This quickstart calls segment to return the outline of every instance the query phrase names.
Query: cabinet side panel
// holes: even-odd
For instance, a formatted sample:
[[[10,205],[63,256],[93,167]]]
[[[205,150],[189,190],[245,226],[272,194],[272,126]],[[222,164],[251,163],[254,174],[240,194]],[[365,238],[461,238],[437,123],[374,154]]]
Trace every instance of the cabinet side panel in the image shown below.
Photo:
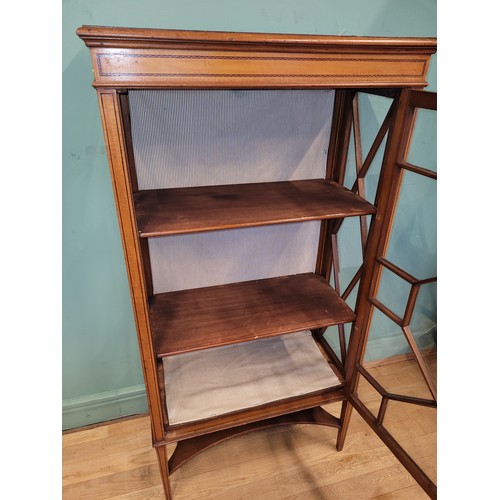
[[[122,242],[131,292],[132,303],[134,312],[145,381],[148,394],[148,399],[152,421],[153,438],[155,442],[164,441],[164,431],[160,397],[157,386],[157,377],[152,344],[150,338],[150,327],[148,318],[145,280],[140,262],[141,254],[132,200],[131,185],[128,172],[124,136],[120,114],[119,100],[115,91],[99,91],[98,96],[109,163]]]

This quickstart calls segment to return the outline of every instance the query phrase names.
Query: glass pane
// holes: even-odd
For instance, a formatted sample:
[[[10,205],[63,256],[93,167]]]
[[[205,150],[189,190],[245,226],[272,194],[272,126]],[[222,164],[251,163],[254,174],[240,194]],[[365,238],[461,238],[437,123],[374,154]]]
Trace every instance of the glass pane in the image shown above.
[[[399,198],[386,256],[388,260],[417,278],[422,279],[436,276],[436,259],[437,255],[436,246],[437,239],[436,204],[436,180],[411,172],[407,171],[404,175],[400,191]]]
[[[435,282],[424,285],[420,288],[415,307],[410,324],[410,328],[420,351],[436,384],[437,382],[437,315],[436,300],[437,286]]]
[[[362,161],[364,161],[369,152],[392,103],[392,99],[385,98],[380,96],[358,93],[358,97],[360,124],[360,129],[362,156]],[[386,143],[387,133],[372,161],[368,171],[364,179],[365,189],[365,198],[372,203],[374,203],[383,156]],[[354,146],[351,142],[352,153],[353,157],[352,160],[354,163]]]
[[[362,157],[362,161],[364,161],[372,146],[374,140],[377,135],[389,109],[392,103],[392,99],[374,95],[358,93],[358,101],[360,125],[360,130]],[[378,180],[380,170],[386,141],[386,135],[374,158],[365,178],[365,185],[366,199],[372,203],[374,202]],[[357,177],[355,157],[354,138],[353,127],[351,131],[347,160],[345,180],[344,185],[350,189],[353,185]]]
[[[338,326],[329,326],[324,333],[324,337],[329,345],[333,350],[337,356],[340,361],[342,359],[341,354],[339,336],[339,330]]]
[[[403,318],[407,303],[411,287],[409,283],[398,276],[386,268],[382,267],[382,273],[379,288],[377,294],[377,299],[401,318]]]
[[[382,142],[375,156],[372,161],[367,173],[365,177],[365,197],[372,205],[375,201],[376,193],[378,185],[379,177],[386,144],[387,135]]]
[[[344,325],[344,333],[346,341],[346,346],[350,345],[349,344],[352,327],[352,323],[349,323]]]
[[[426,168],[435,171],[437,170],[437,114],[434,110],[419,109],[417,115],[410,147],[407,157],[407,161],[412,164]]]
[[[437,411],[435,408],[427,407],[395,401],[389,401],[383,423],[383,427],[391,434],[412,458],[422,469],[435,484],[437,483]]]
[[[358,292],[359,284],[359,280],[358,282],[353,288],[350,294],[346,297],[345,301],[350,308],[354,310]]]
[[[358,98],[360,121],[360,126],[363,162],[366,157],[382,124],[394,100],[381,96],[364,93],[358,93]]]
[[[427,399],[432,399],[432,394],[405,335],[400,327],[378,310],[374,309],[367,346],[364,357],[363,365],[383,387],[387,392],[407,396],[417,397]]]
[[[376,361],[381,362],[392,357],[410,353],[411,351],[408,344],[404,338],[401,338],[402,333],[401,328],[376,308],[374,307],[367,345],[364,357],[364,363],[371,361]]]
[[[352,217],[344,219],[338,234],[338,246],[340,266],[339,275],[341,293],[343,293],[360,267],[363,261],[361,246],[361,238],[359,217]]]
[[[333,349],[339,360],[342,360],[341,354],[340,343],[340,329],[343,327],[335,326],[331,326],[326,329],[324,336],[331,348]],[[348,323],[343,325],[344,334],[346,350],[349,342],[351,328],[352,324]]]
[[[426,399],[432,399],[432,395],[424,378],[417,361],[410,354],[406,357],[388,359],[370,363],[366,366],[376,371],[373,374],[374,378],[382,385],[387,392],[400,395]]]
[[[352,126],[350,136],[349,145],[346,162],[344,185],[346,188],[351,189],[357,177],[355,158],[354,137]]]

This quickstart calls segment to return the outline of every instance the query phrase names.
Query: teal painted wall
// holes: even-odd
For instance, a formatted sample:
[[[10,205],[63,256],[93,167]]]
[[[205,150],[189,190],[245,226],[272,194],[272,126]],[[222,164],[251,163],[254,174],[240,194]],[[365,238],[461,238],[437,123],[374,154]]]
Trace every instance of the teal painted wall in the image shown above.
[[[141,2],[126,0],[64,0],[62,41],[63,83],[62,106],[63,133],[62,142],[63,283],[62,326],[63,427],[68,429],[147,410],[142,375],[127,281],[95,91],[91,86],[92,75],[89,51],[75,34],[76,28],[83,24],[184,29],[382,36],[436,36],[436,0],[358,0],[347,2],[340,0],[256,0],[249,2],[222,0],[209,1],[195,0],[145,0]],[[433,57],[429,75],[429,90],[436,90],[436,61]]]

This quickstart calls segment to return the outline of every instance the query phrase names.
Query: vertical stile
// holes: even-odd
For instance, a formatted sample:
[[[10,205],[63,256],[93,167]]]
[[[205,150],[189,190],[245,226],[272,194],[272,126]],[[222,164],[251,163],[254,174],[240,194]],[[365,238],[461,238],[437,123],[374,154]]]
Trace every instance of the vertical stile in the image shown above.
[[[138,191],[138,184],[133,147],[130,112],[128,93],[121,92],[116,95],[118,95],[121,112],[121,119],[124,137],[124,140],[127,158],[128,172],[131,186],[134,193]]]
[[[121,92],[117,94],[120,106],[120,112],[124,143],[127,160],[127,168],[131,189],[134,194],[139,189],[138,184],[133,147],[131,121],[129,100],[127,92]],[[148,239],[140,238],[139,241],[141,260],[147,293],[148,298],[153,295],[153,289],[151,267],[149,253]]]
[[[140,249],[141,259],[145,281],[147,297],[150,298],[152,297],[154,292],[153,285],[152,273],[148,239],[144,238],[139,238]]]
[[[328,169],[327,173],[333,181],[343,185],[345,176],[345,171],[351,131],[352,117],[352,107],[353,91],[346,89],[337,89],[335,97],[334,116],[332,122],[332,141],[330,146],[329,155]]]
[[[336,141],[331,144],[332,156],[332,180],[344,186],[344,184],[349,146],[353,120],[353,110],[352,103],[355,93],[355,91],[340,89],[336,91],[336,103],[334,119],[331,126],[335,126],[337,130],[335,137]],[[332,228],[332,234],[338,233],[344,219],[339,219],[334,221]]]
[[[341,294],[341,290],[339,273],[340,269],[338,246],[338,236],[336,233],[331,235],[332,246],[333,252],[333,265],[334,287],[339,294]],[[345,364],[346,354],[345,330],[343,324],[339,324],[338,327],[339,341],[342,364]]]
[[[156,364],[157,370],[160,395],[162,401],[166,401],[166,395],[164,371],[164,367],[161,358],[156,358]],[[166,405],[162,405],[162,412],[165,426],[168,427],[169,423],[168,412]]]

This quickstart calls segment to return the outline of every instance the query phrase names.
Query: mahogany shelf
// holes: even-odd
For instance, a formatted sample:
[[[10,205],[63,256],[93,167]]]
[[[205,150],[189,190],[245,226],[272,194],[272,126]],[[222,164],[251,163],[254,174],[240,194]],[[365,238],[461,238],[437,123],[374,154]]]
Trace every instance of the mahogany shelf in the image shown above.
[[[144,190],[134,193],[134,199],[139,235],[143,238],[245,227],[347,217],[371,214],[377,211],[373,205],[337,183],[320,179],[307,180],[224,185],[166,189]]]
[[[356,318],[354,313],[322,276],[310,273],[296,275],[165,293],[154,295],[150,301],[150,314],[153,344],[156,356],[160,357],[257,339],[351,322]]]

